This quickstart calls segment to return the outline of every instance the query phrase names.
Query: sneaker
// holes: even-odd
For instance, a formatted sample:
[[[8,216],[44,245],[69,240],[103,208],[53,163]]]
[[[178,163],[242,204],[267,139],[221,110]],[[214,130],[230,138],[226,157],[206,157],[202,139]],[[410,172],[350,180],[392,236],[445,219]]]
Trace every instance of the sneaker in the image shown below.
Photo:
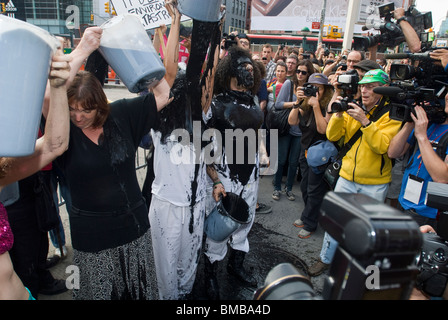
[[[320,259],[315,264],[308,269],[308,274],[311,276],[317,276],[321,274],[328,269],[329,269],[330,265],[330,264],[323,263]]]
[[[288,200],[293,201],[295,200],[295,195],[290,191],[286,191],[286,195],[288,199]]]
[[[302,228],[304,227],[304,222],[300,219],[296,219],[298,220],[295,220],[293,224],[295,227]]]
[[[312,233],[313,232],[308,231],[304,229],[301,229],[298,235],[298,237],[302,239],[306,239],[310,237]]]
[[[279,190],[274,190],[273,195],[272,193],[272,198],[275,200],[279,200],[280,198],[280,194],[281,194]]]
[[[267,205],[262,203],[258,203],[258,207],[256,209],[256,213],[261,214],[267,214],[272,212],[272,208],[271,207]]]

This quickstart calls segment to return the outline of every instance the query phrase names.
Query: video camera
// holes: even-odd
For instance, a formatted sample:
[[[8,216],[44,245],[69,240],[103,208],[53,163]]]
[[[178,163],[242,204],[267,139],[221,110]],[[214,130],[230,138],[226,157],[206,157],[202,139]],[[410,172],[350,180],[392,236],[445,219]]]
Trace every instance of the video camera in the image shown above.
[[[342,97],[344,98],[340,101],[336,101],[332,103],[330,112],[333,113],[346,111],[351,107],[347,104],[350,102],[358,103],[354,98],[358,90],[359,75],[356,70],[349,70],[343,74],[338,76],[338,84],[339,82],[338,88],[343,90]]]
[[[446,92],[446,84],[447,76],[441,65],[436,65],[429,55],[431,49],[423,53],[398,53],[385,55],[385,59],[410,59],[413,64],[392,64],[390,71],[391,86],[374,88],[373,92],[389,97],[391,101],[389,115],[391,119],[408,122],[412,122],[411,113],[415,114],[414,109],[416,104],[423,107],[427,115],[429,121],[435,123],[443,123],[447,117],[441,102]],[[417,61],[419,66],[414,66]]]
[[[408,299],[414,286],[417,275],[419,270],[415,264],[415,258],[422,248],[422,235],[416,222],[410,217],[384,203],[362,194],[356,194],[328,192],[322,201],[320,223],[324,230],[339,243],[329,271],[329,275],[325,280],[322,298],[326,300],[363,299]],[[320,299],[313,289],[309,279],[291,266],[280,265],[271,270],[266,279],[265,285],[256,291],[254,298],[258,300],[285,299]]]
[[[374,19],[362,27],[364,31],[374,28],[373,29],[380,31],[380,34],[369,36],[354,36],[353,50],[367,51],[369,48],[378,44],[389,48],[393,48],[406,40],[399,25],[393,22],[392,22],[394,7],[394,3],[390,2],[378,7],[380,21]],[[410,6],[405,12],[406,19],[411,25],[420,37],[425,45],[429,44],[429,37],[425,30],[432,27],[432,16],[431,12],[421,13],[414,6]]]

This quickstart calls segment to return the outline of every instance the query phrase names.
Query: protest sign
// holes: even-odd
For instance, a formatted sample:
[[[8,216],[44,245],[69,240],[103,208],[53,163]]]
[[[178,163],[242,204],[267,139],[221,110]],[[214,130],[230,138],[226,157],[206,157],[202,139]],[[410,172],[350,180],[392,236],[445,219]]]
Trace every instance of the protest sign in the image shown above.
[[[169,25],[171,24],[171,18],[168,12],[165,7],[165,0],[113,0],[112,3],[114,8],[118,15],[130,14],[134,14],[140,17],[143,25],[146,30],[153,29],[158,27],[162,24]],[[183,16],[181,21],[189,20],[189,17]]]

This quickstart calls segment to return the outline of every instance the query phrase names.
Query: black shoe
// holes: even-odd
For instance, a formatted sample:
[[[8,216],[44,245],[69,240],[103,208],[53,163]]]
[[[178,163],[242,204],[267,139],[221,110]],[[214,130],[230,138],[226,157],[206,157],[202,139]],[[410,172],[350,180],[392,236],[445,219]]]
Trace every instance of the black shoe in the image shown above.
[[[244,269],[243,264],[245,257],[246,253],[242,251],[236,250],[231,249],[231,251],[228,262],[227,269],[228,273],[234,276],[239,280],[251,286],[256,287],[258,283],[256,279],[249,273]]]
[[[61,280],[55,279],[52,282],[40,287],[39,292],[40,294],[49,295],[55,295],[60,294],[67,291],[69,289],[67,289],[65,280]]]
[[[61,261],[61,257],[57,255],[50,256],[52,257],[47,258],[46,263],[46,269],[49,269],[55,266]]]
[[[267,205],[262,203],[258,203],[258,207],[256,209],[256,213],[259,214],[267,214],[272,212],[272,208],[271,207]]]

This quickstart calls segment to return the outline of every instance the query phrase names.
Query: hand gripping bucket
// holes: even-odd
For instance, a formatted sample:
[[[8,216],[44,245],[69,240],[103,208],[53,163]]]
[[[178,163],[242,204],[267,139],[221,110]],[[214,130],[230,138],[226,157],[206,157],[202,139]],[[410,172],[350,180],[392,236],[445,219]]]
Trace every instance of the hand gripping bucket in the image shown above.
[[[210,22],[214,22],[219,21],[221,17],[221,13],[220,11],[222,0],[178,0],[178,9],[180,13],[194,19],[199,21]]]
[[[99,50],[105,59],[131,93],[138,93],[156,84],[165,74],[165,69],[159,56],[154,48],[150,38],[143,26],[139,17],[129,14],[117,16],[105,22],[101,27],[103,30]]]
[[[51,63],[51,59],[59,44],[58,40],[48,32],[38,27],[19,20],[0,15],[0,59],[1,63],[0,82],[0,156],[25,156],[33,153],[38,135],[38,130],[42,112],[42,107]]]
[[[249,207],[244,199],[236,194],[227,191],[227,195],[220,200],[212,212],[206,218],[204,226],[204,230],[208,238],[218,242],[224,241],[226,239],[243,224],[248,224],[250,215],[249,212]]]

